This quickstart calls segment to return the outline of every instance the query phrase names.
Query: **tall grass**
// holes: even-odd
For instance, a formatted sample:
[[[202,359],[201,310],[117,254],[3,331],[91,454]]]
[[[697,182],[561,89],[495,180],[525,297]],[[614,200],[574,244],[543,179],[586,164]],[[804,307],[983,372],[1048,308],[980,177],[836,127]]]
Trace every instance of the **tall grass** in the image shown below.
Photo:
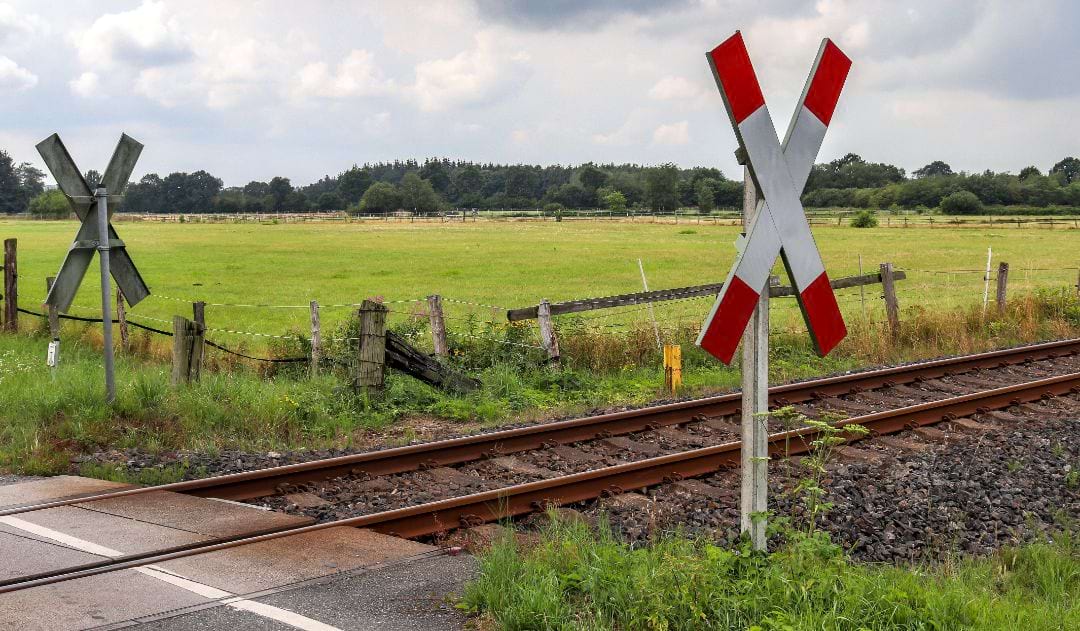
[[[1070,534],[1063,534],[1053,541],[1006,549],[989,559],[956,560],[935,566],[901,567],[855,565],[823,534],[788,533],[783,547],[769,555],[751,552],[746,546],[727,550],[704,540],[668,535],[636,548],[620,541],[604,524],[594,531],[579,520],[565,521],[554,516],[535,544],[521,544],[508,534],[481,555],[478,577],[467,588],[461,605],[505,630],[564,630],[831,629],[1080,629],[1080,546]]]
[[[202,382],[181,389],[169,386],[169,340],[144,333],[135,334],[131,348],[119,355],[117,402],[110,409],[103,400],[100,369],[100,326],[68,323],[64,328],[61,367],[53,372],[44,366],[44,323],[32,321],[28,334],[0,336],[0,469],[28,472],[66,471],[70,456],[110,448],[138,448],[152,451],[348,447],[405,417],[436,417],[454,422],[488,425],[584,411],[592,407],[615,404],[642,404],[664,396],[661,357],[651,324],[617,328],[596,325],[595,320],[570,317],[557,321],[564,358],[559,369],[551,368],[537,342],[533,326],[469,320],[450,330],[451,366],[479,377],[483,387],[469,394],[443,393],[391,371],[386,392],[374,399],[355,395],[348,386],[348,365],[354,357],[355,320],[347,320],[327,335],[329,363],[321,376],[311,380],[307,363],[256,365],[209,348]],[[1002,315],[973,306],[937,313],[915,308],[904,309],[900,334],[892,339],[881,323],[849,317],[850,335],[828,358],[816,357],[802,327],[774,330],[770,365],[773,382],[850,370],[868,364],[903,361],[1080,334],[1080,300],[1069,290],[1018,295]],[[700,325],[696,320],[663,324],[661,338],[683,345],[683,395],[698,395],[738,387],[738,366],[723,366],[692,345]],[[281,357],[305,356],[311,343],[299,332],[252,353]],[[425,316],[421,313],[394,324],[394,329],[422,348],[430,343]]]

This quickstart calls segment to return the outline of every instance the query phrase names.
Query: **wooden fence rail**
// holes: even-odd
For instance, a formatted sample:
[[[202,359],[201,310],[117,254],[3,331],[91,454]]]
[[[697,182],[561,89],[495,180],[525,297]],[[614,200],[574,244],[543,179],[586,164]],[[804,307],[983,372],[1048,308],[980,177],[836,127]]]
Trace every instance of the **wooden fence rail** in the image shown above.
[[[648,303],[660,302],[712,295],[717,295],[723,286],[723,282],[710,284],[633,293],[606,297],[592,298],[549,304],[551,316]],[[882,278],[879,272],[832,280],[830,284],[835,289],[840,289],[880,283]],[[538,318],[540,305],[506,311],[510,322]],[[770,297],[787,297],[796,295],[792,287],[777,286],[770,289]],[[901,280],[907,278],[903,271],[894,271],[893,280]]]

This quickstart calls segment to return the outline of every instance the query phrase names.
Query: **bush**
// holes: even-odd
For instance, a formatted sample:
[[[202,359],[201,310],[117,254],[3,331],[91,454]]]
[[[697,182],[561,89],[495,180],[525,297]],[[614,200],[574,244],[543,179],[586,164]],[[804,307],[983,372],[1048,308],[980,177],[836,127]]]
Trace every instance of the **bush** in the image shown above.
[[[42,193],[31,200],[29,204],[29,211],[35,218],[50,219],[64,219],[68,217],[71,210],[65,195],[60,190],[50,190]]]
[[[565,208],[561,203],[549,203],[544,205],[543,212],[546,215],[552,215],[558,223],[562,221]]]
[[[940,208],[943,213],[948,214],[977,214],[983,210],[983,204],[976,195],[968,191],[957,191],[943,198],[940,203]]]
[[[857,228],[872,228],[878,226],[878,220],[875,213],[869,210],[863,210],[856,213],[851,220],[850,225]]]

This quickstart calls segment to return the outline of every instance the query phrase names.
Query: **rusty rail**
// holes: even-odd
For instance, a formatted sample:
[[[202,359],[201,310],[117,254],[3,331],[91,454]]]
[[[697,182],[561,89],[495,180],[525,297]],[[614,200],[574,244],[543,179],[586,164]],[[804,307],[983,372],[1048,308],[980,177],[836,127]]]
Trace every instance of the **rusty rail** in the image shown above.
[[[546,506],[568,504],[636,488],[648,487],[669,481],[709,474],[719,470],[738,466],[741,442],[732,442],[559,477],[358,517],[312,525],[234,540],[219,540],[206,545],[164,552],[158,551],[109,560],[74,570],[70,568],[26,580],[14,579],[0,584],[0,594],[115,571],[336,527],[363,527],[387,534],[412,538],[530,513]],[[852,418],[837,423],[838,428],[855,423],[868,428],[871,436],[891,433],[1070,393],[1080,393],[1080,372],[1063,375]],[[806,453],[819,431],[808,427],[771,435],[769,440],[770,455]],[[858,436],[847,435],[849,440],[860,440]]]
[[[89,494],[0,510],[0,517],[62,506],[160,491],[165,491],[225,499],[242,500],[274,494],[281,485],[324,480],[351,474],[386,475],[416,470],[426,466],[447,466],[487,457],[536,449],[551,443],[565,444],[604,436],[634,433],[651,427],[684,423],[696,416],[719,416],[739,414],[742,394],[734,392],[693,400],[494,432],[202,479],[95,494]],[[949,375],[981,368],[1001,367],[1080,353],[1080,339],[1070,339],[787,384],[770,388],[770,405],[783,405]]]

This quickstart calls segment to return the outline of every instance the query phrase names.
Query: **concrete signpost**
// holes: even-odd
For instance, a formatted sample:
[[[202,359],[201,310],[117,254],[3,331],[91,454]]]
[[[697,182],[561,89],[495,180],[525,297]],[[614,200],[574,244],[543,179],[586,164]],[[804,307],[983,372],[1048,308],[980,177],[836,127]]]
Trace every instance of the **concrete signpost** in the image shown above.
[[[114,278],[129,305],[133,306],[148,296],[150,292],[110,222],[109,201],[116,202],[120,200],[143,146],[126,134],[122,135],[98,187],[92,191],[56,133],[36,145],[38,151],[81,223],[80,228],[45,299],[45,305],[61,312],[68,311],[96,250],[100,255],[105,378],[106,382],[106,399],[111,404],[115,398],[115,384],[113,371],[112,319],[110,278]]]
[[[743,342],[742,476],[741,527],[748,532],[756,549],[764,549],[767,475],[768,349],[768,282],[777,256],[781,254],[817,353],[824,356],[846,336],[846,327],[800,201],[800,197],[828,127],[852,62],[828,38],[823,41],[785,138],[780,142],[740,32],[736,33],[706,54],[740,145],[738,154],[747,171],[746,233],[738,245],[740,251],[697,340],[699,346],[722,361],[730,364],[741,338]]]

